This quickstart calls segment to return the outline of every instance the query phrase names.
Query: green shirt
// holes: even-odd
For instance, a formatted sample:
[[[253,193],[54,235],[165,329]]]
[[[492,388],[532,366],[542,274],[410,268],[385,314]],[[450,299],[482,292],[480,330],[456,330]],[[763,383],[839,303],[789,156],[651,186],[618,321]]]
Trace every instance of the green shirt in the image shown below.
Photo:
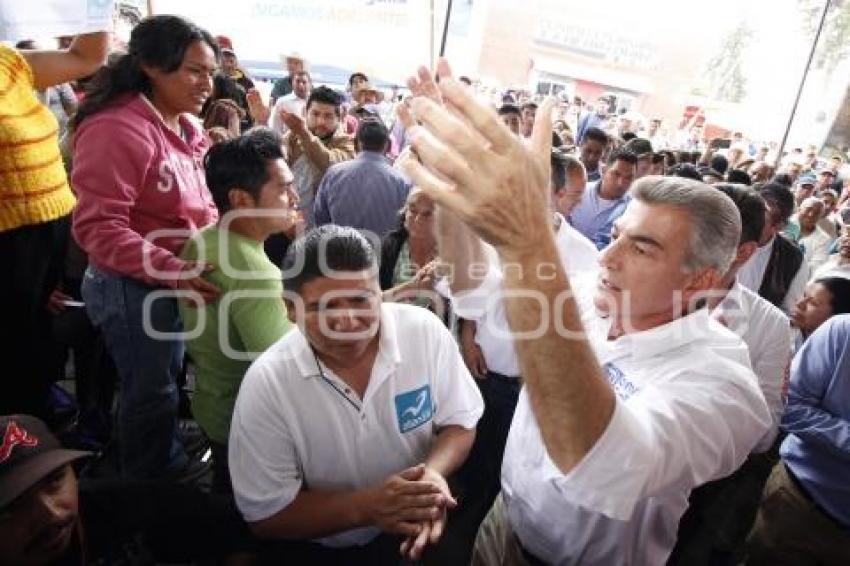
[[[189,260],[203,259],[217,267],[203,277],[222,290],[218,299],[202,308],[194,308],[179,300],[180,311],[187,337],[186,345],[195,367],[195,392],[192,402],[192,412],[197,422],[212,441],[222,444],[227,443],[233,409],[241,382],[252,361],[285,334],[291,327],[282,298],[281,271],[267,258],[262,243],[212,225],[186,242],[180,257]],[[239,297],[235,292],[263,292],[263,297]],[[229,270],[222,269],[225,259],[231,266]],[[235,272],[248,272],[252,277],[241,276]],[[199,245],[206,252],[199,258]],[[201,310],[205,311],[206,321],[201,320]],[[204,326],[197,332],[199,320]]]

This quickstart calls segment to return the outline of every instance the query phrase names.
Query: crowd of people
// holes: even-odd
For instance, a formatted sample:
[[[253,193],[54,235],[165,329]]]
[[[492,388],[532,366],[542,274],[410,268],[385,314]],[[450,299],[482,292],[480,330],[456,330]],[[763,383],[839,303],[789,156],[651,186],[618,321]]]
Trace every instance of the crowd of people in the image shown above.
[[[791,565],[850,564],[850,176],[844,178],[844,157],[790,150],[774,171],[770,146],[702,139],[696,126],[678,146],[661,134],[659,121],[638,132],[611,118],[609,98],[572,114],[569,105],[507,94],[494,103],[441,60],[436,70],[421,68],[407,82],[408,95],[387,97],[361,72],[352,73],[345,91],[313,83],[305,59],[293,52],[267,100],[239,61],[233,43],[175,15],[147,17],[133,29],[126,51],[109,53],[109,32],[93,32],[66,39],[61,49],[0,45],[0,146],[0,248],[11,265],[2,287],[5,382],[0,411],[0,564],[308,563],[319,564],[478,564]]]

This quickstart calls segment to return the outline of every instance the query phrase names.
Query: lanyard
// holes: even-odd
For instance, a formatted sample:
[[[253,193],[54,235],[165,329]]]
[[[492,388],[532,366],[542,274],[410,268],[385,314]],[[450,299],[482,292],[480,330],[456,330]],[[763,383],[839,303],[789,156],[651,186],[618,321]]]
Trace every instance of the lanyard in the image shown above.
[[[317,367],[320,378],[349,403],[359,414],[361,409],[355,402],[351,400],[345,392],[340,389],[334,381],[328,378],[324,372],[322,366],[314,348],[310,345],[310,349],[313,354]]]

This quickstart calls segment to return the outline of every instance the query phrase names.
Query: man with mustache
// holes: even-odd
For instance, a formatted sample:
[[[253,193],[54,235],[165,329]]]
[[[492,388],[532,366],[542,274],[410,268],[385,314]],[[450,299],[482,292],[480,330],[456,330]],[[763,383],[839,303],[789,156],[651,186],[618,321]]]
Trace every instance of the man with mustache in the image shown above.
[[[325,172],[331,165],[355,158],[354,139],[345,133],[340,126],[341,108],[341,97],[333,90],[323,85],[312,90],[307,100],[305,108],[305,116],[289,112],[282,108],[278,113],[279,120],[289,130],[283,140],[286,161],[294,176],[301,209],[309,216],[319,184]]]

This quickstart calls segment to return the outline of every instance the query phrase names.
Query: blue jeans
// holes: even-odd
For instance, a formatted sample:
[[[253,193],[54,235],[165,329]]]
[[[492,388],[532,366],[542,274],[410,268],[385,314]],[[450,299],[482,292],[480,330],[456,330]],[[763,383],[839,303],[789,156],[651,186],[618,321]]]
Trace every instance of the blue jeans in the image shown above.
[[[177,434],[178,391],[176,381],[183,362],[184,344],[180,340],[156,338],[149,335],[143,324],[143,304],[146,296],[160,288],[147,285],[135,279],[111,274],[89,267],[85,275],[81,290],[91,322],[101,330],[107,347],[115,363],[119,378],[118,407],[115,436],[122,477],[134,479],[151,479],[175,472],[187,464],[188,458]],[[182,330],[176,297],[161,297],[149,303],[151,328],[159,332],[177,333]]]

